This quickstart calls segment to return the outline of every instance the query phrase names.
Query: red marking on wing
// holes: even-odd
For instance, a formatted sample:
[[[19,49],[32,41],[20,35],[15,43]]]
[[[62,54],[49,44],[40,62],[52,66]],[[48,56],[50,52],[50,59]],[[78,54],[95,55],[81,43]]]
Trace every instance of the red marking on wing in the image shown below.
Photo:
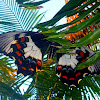
[[[25,67],[20,67],[25,70],[27,69]]]
[[[16,51],[16,54],[19,56],[21,56],[21,53],[18,51]]]
[[[40,60],[39,60],[35,63],[39,66],[41,66],[42,65]]]
[[[32,68],[27,69],[30,71],[34,71],[34,69]]]
[[[57,70],[62,70],[62,66],[57,66]]]
[[[82,62],[86,61],[86,59],[84,59],[80,62]]]
[[[23,36],[21,39],[21,42],[24,42],[25,40],[25,38]]]
[[[19,49],[23,48],[19,45],[21,44],[16,44],[17,48]]]
[[[75,75],[76,77],[80,75],[82,74],[79,72]]]
[[[18,61],[21,65],[22,63],[22,62],[19,58]]]
[[[71,78],[68,80],[75,80],[75,78]]]
[[[62,78],[68,79],[68,77],[66,76],[62,76]]]
[[[80,56],[84,57],[84,52],[82,51],[80,51]]]

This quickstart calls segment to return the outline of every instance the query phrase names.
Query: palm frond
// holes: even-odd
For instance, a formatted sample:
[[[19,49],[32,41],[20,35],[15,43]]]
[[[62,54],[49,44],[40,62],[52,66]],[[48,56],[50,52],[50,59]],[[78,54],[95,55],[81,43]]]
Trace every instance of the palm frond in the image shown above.
[[[11,94],[14,89],[14,92],[14,93],[12,97],[16,95],[18,98],[25,99],[29,98],[32,99],[37,98],[35,99],[42,100],[48,99],[55,100],[63,99],[70,100],[76,100],[95,99],[99,100],[100,88],[100,75],[96,76],[97,75],[91,75],[87,77],[86,77],[82,80],[77,88],[76,87],[72,87],[66,86],[58,79],[55,73],[55,64],[56,60],[54,57],[54,62],[50,65],[46,65],[46,61],[46,57],[42,68],[43,69],[41,72],[37,73],[32,77],[26,77],[19,75],[16,80],[15,83],[12,79],[12,84],[8,83],[13,89],[4,87],[5,88],[11,90]],[[66,39],[66,35],[71,33],[75,33],[79,31],[83,30],[88,27],[92,24],[98,24],[100,20],[99,19],[100,14],[97,11],[96,15],[93,15],[93,17],[80,23],[76,23],[79,21],[84,18],[91,12],[95,12],[97,7],[100,5],[100,2],[96,2],[96,0],[89,0],[85,3],[83,2],[87,0],[72,0],[67,4],[50,20],[44,23],[38,25],[39,30],[43,32],[44,35],[49,36],[47,39],[51,41],[57,42],[63,46],[63,48],[56,52],[60,52],[67,53],[72,49],[69,48],[74,47],[81,47],[82,45],[86,45],[90,43],[92,43],[91,47],[97,43],[99,43],[99,35],[100,29],[99,27],[91,32],[92,31],[88,28],[89,33],[84,37],[75,42],[75,44],[71,44],[69,40]],[[17,3],[13,0],[1,0],[0,5],[1,7],[0,10],[0,14],[2,14],[2,17],[0,17],[1,22],[0,26],[0,31],[4,32],[8,31],[19,30],[33,30],[42,18],[44,14],[37,15],[39,10],[26,10],[22,8],[19,8]],[[92,64],[100,59],[100,52],[97,51],[97,54],[96,54],[85,62],[81,63],[77,68],[78,69],[82,68],[85,64],[85,68],[86,67]],[[73,14],[78,14],[78,18],[77,18],[69,23],[62,25],[56,26],[52,26],[55,24],[66,15],[69,17],[75,15]],[[20,3],[19,4],[23,6],[27,9],[34,7],[34,3],[30,3],[29,0],[25,0],[21,1],[19,0],[15,0]],[[27,91],[22,91],[24,92],[24,96],[19,95],[21,93],[19,88],[23,85],[21,84],[27,85],[28,87]],[[6,70],[5,70],[2,76],[5,82],[8,82],[10,78],[9,78],[7,74],[8,74]],[[88,8],[88,10],[84,11],[84,8],[91,4],[92,2],[94,7]],[[1,70],[5,66],[2,65],[7,63],[5,60],[2,64],[3,58],[1,61],[2,66]],[[48,1],[50,0],[42,0],[42,2],[43,3]],[[40,5],[41,3],[41,2],[38,2],[36,6]],[[5,85],[5,83],[1,82],[0,85]],[[62,28],[66,28],[67,26],[67,29],[62,30]],[[8,69],[12,71],[13,73],[13,70],[6,67]],[[15,92],[16,90],[19,94],[16,94]],[[14,23],[10,25],[8,23]],[[3,77],[3,75],[6,76],[6,78]],[[2,71],[0,70],[2,74],[3,72],[4,71]],[[7,97],[8,94],[4,96]],[[16,98],[17,100],[17,97],[13,98],[15,99]],[[28,82],[29,84],[25,83]],[[5,8],[3,9],[1,9],[1,8]],[[4,22],[6,23],[2,23],[2,22]],[[31,81],[28,80],[31,79]],[[4,90],[3,93],[5,93]]]
[[[11,0],[1,0],[0,3],[0,7],[1,5],[0,10],[0,14],[2,14],[2,17],[0,17],[0,20],[2,20],[2,22],[10,23],[14,23],[9,25],[7,23],[7,25],[3,23],[1,23],[0,28],[1,31],[4,32],[19,30],[25,30],[29,31],[27,30],[32,30],[32,26],[33,27],[38,23],[35,23],[34,20],[37,20],[37,22],[40,20],[41,20],[41,15],[42,17],[44,13],[40,15],[38,15],[39,10],[27,10],[21,9],[15,1],[16,0],[9,1]]]
[[[17,0],[15,1],[19,3],[17,4],[23,4],[24,2],[28,2],[30,0]]]
[[[68,4],[65,5],[52,19],[46,22],[42,23],[41,24],[37,25],[37,27],[45,27],[45,26],[51,26],[53,25],[57,22],[62,18],[67,15],[68,17],[77,13],[81,13],[84,8],[90,4],[96,1],[96,0],[88,0],[88,2],[85,4],[81,6],[79,5],[84,2],[85,0],[78,0],[76,1],[76,0],[71,0]],[[73,9],[74,7],[80,6],[79,8],[76,9]],[[79,2],[76,5],[75,2]],[[73,6],[75,4],[75,6]],[[72,6],[73,6],[73,7]]]
[[[94,48],[96,52],[96,54],[86,61],[80,64],[75,68],[79,69],[86,67],[93,64],[94,63],[99,60],[100,60],[99,52],[97,51],[96,46],[98,49],[97,42],[99,46],[99,35],[100,29],[98,24],[100,23],[99,17],[94,20],[91,20],[96,17],[94,16],[99,16],[99,11],[97,12],[96,10],[100,4],[100,2],[96,2],[96,0],[88,0],[88,1],[84,3],[85,0],[70,0],[70,2],[63,7],[52,19],[46,22],[40,24],[36,26],[42,31],[44,35],[49,36],[47,39],[51,41],[56,42],[62,45],[64,47],[57,51],[60,53],[67,53],[71,50],[68,50],[72,47],[80,47],[85,45],[92,44],[90,47],[92,48],[93,45],[96,45]],[[53,88],[55,83],[56,83],[56,78],[58,77],[50,73],[54,71],[53,68],[55,69],[55,66],[51,67],[50,71],[45,70],[40,74],[39,78],[37,78],[37,95],[36,97],[40,99],[47,99],[47,96],[49,99],[47,100],[54,99],[60,99],[71,100],[75,100],[80,99],[78,100],[85,99],[95,99],[99,100],[100,84],[99,80],[100,76],[100,75],[94,76],[96,75],[86,77],[82,80],[77,88],[71,87],[66,86],[59,81],[58,81],[56,86],[54,90]],[[80,38],[73,44],[71,44],[69,40],[72,40],[70,39],[68,40],[66,39],[67,35],[72,33],[75,34],[80,31],[84,30],[86,27],[88,31],[88,34],[85,35],[85,37]],[[77,14],[78,16],[78,17],[68,23],[67,23],[63,25],[55,26],[53,28],[53,25],[59,21],[62,18],[67,15],[67,17],[70,17],[74,15]],[[84,17],[85,18],[91,13],[93,13],[91,18],[88,19],[83,22],[81,21]],[[91,29],[90,28],[90,24],[93,28],[96,24],[98,27]],[[52,75],[52,87],[51,84],[51,80],[49,79],[51,76]],[[93,4],[93,6],[89,8],[87,7],[91,4]],[[67,26],[67,29],[63,29],[62,31],[62,28],[66,28]],[[85,9],[86,6],[87,8],[87,10],[83,10]],[[44,76],[42,73],[46,73],[45,74]],[[47,81],[48,79],[49,83]],[[44,88],[41,87],[45,86],[44,87]],[[77,22],[79,22],[80,20],[80,23]],[[79,30],[77,29],[80,28]],[[82,23],[82,27],[81,25]],[[78,26],[79,24],[79,28]],[[46,72],[47,71],[47,73],[44,72]],[[75,3],[76,2],[78,3]]]
[[[38,5],[40,5],[49,1],[51,0],[44,0],[36,2],[33,2],[36,0],[32,1],[27,0],[23,0],[19,1],[21,0],[16,0],[16,3],[17,1],[19,5],[20,3],[20,7],[24,7],[24,9],[38,9],[43,7]]]
[[[3,35],[3,31],[4,32],[23,30],[32,31],[35,25],[39,23],[44,15],[46,13],[38,14],[39,10],[27,10],[20,8],[16,2],[14,1],[16,0],[0,0],[0,16],[1,14],[0,21],[0,31]],[[28,77],[26,78],[21,76],[17,76],[16,78],[16,68],[13,61],[10,59],[0,54],[0,82],[2,82],[2,84],[9,85],[9,88],[12,87],[11,90],[12,91],[15,91],[21,94],[20,87],[22,84],[26,84],[24,82],[29,79]],[[18,94],[17,94],[14,92],[15,94],[13,96],[16,94],[17,95],[14,97],[11,97],[11,95],[4,93],[2,91],[0,93],[3,93],[2,95],[0,94],[2,96],[11,98],[16,99],[18,98],[16,97]],[[24,98],[27,98],[31,95],[27,96],[26,94],[23,99],[21,96],[20,98],[24,100]]]
[[[23,96],[15,91],[8,85],[4,83],[3,84],[0,80],[0,97],[1,95],[0,99],[3,100],[7,100],[7,98],[10,100],[19,99],[19,100],[23,99],[24,100],[25,99],[24,96]]]

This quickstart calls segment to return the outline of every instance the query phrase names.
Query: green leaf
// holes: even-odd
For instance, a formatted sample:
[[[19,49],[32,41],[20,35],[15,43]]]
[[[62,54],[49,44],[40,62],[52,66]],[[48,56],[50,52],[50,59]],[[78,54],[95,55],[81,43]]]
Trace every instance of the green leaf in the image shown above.
[[[0,82],[0,92],[4,94],[2,95],[8,95],[6,96],[10,97],[14,99],[17,99],[24,100],[24,97],[21,95],[17,93],[10,87],[4,83]]]
[[[41,0],[43,1],[35,2],[29,2],[28,4],[28,2],[22,5],[23,6],[27,6],[27,5],[31,7],[33,6],[37,6],[47,2],[51,0]],[[20,6],[21,6],[21,5],[20,4]]]
[[[63,46],[67,46],[65,45],[70,44],[69,40],[60,38],[46,38],[50,41],[57,42],[58,43],[62,45]]]
[[[23,4],[23,2],[26,2],[30,0],[17,0],[15,1],[19,3],[17,4]]]
[[[79,13],[79,17],[72,21],[72,22],[61,25],[51,28],[54,29],[59,30],[63,28],[73,24],[79,21],[84,18],[92,11],[100,5],[100,3],[96,3],[95,5],[87,10],[83,11]]]
[[[22,5],[26,8],[22,8],[26,10],[29,9],[39,9],[44,7],[40,6],[34,6],[26,5]]]
[[[79,24],[69,28],[69,29],[64,30],[63,34],[64,33],[66,34],[70,33],[74,33],[86,28],[91,25],[97,22],[98,21],[100,21],[99,17],[100,19],[100,13],[99,13],[93,17],[88,19],[89,20],[85,20],[84,22],[79,23]]]
[[[31,2],[33,1],[27,2],[23,3],[25,2],[21,2],[18,0],[17,1],[20,5],[20,7],[26,7],[23,9],[39,9],[44,7],[40,6],[37,5],[40,5],[49,1],[51,0],[45,0],[37,2]],[[24,1],[25,1],[26,0],[24,0]]]
[[[10,22],[0,21],[0,24],[7,25],[14,24]]]
[[[72,47],[80,47],[85,45],[89,45],[87,44],[91,43],[96,40],[100,37],[100,28],[98,29],[97,29],[92,32],[79,40],[77,40],[75,44],[72,44]]]
[[[80,64],[76,67],[76,69],[80,69],[85,67],[85,66],[89,67],[88,66],[93,64],[99,60],[100,60],[100,52],[97,52],[97,53],[86,61]]]
[[[3,79],[9,86],[0,82],[0,97],[4,98],[3,97],[4,94],[5,100],[7,99],[7,95],[9,98],[10,96],[13,98],[12,100],[16,99],[21,100],[28,99],[33,99],[33,97],[39,100],[41,99],[46,100],[50,92],[50,99],[53,100],[62,100],[63,98],[67,100],[71,99],[75,100],[79,100],[83,99],[83,100],[87,99],[91,95],[91,98],[95,99],[94,97],[94,93],[97,93],[99,96],[100,79],[100,75],[99,77],[91,76],[85,77],[80,83],[78,88],[74,88],[66,86],[60,81],[58,81],[59,79],[56,75],[55,71],[56,67],[55,61],[56,61],[55,56],[53,64],[49,65],[45,65],[47,58],[45,58],[45,60],[43,63],[42,71],[41,72],[37,72],[33,77],[28,77],[20,76],[22,75],[17,76],[17,80],[15,82],[10,79],[7,75],[8,74],[7,71],[8,69],[12,71],[13,73],[13,70],[9,67],[5,66],[8,64],[10,67],[10,64],[8,63],[8,59],[4,58],[3,60],[1,57],[2,57],[0,54],[0,61],[0,65],[3,71],[0,70],[0,74],[2,77],[0,76],[0,79]],[[70,16],[74,14],[79,13],[79,15],[80,17],[76,19],[72,22],[68,24],[65,24],[64,28],[66,25],[70,25],[78,21],[86,16],[87,16],[87,14],[94,10],[99,4],[98,2],[91,8],[86,11],[83,11],[83,8],[97,0],[90,0],[85,4],[82,6],[80,6],[82,3],[86,0],[70,0],[70,2],[63,7],[54,17],[51,21],[47,22],[47,24],[43,25],[47,27],[46,28],[41,26],[42,28],[43,35],[50,36],[46,39],[53,42],[56,42],[62,45],[62,48],[57,51],[58,52],[63,53],[65,52],[66,53],[71,50],[73,49],[69,48],[74,46],[77,47],[84,45],[87,45],[87,43],[92,42],[98,38],[99,38],[100,34],[99,36],[100,29],[95,30],[95,31],[90,33],[90,34],[76,42],[76,43],[72,45],[69,40],[61,38],[67,35],[65,33],[61,33],[61,31],[57,33],[57,30],[60,30],[62,26],[58,28],[57,26],[56,29],[50,28],[47,26],[46,25],[52,25],[59,21],[61,18],[67,15]],[[2,16],[1,18],[0,16],[0,20],[3,18],[5,22],[10,22],[16,24],[14,25],[10,24],[12,25],[9,26],[2,23],[0,24],[5,26],[2,29],[0,26],[0,30],[8,31],[17,30],[27,30],[25,31],[33,30],[33,26],[34,28],[39,22],[44,15],[44,14],[37,15],[39,10],[28,10],[20,9],[16,3],[15,4],[15,0],[12,0],[9,3],[9,0],[5,0],[5,3],[3,0],[0,3],[1,8],[3,8],[6,10],[0,9],[0,12]],[[85,62],[81,63],[78,68],[78,65],[77,68],[79,69],[85,65],[86,67],[99,60],[100,58],[100,54],[99,52]],[[20,95],[21,93],[19,90],[20,86],[30,78],[32,78],[32,82],[28,81],[31,83],[30,84],[24,96]],[[95,20],[92,19],[93,22],[88,21],[88,22],[83,24],[80,29],[82,29],[83,26],[86,27],[92,23],[96,22],[99,22],[99,20],[97,21],[96,17]],[[24,3],[28,9],[34,7],[33,4],[35,3],[29,4],[31,2],[27,2],[25,3]],[[23,4],[23,2],[27,1],[29,0],[16,0]],[[57,82],[55,89],[54,87],[53,89],[55,82]],[[73,30],[73,29],[69,31],[72,31],[74,32],[78,29]],[[80,8],[75,9],[78,5],[79,7]],[[43,0],[46,1],[50,1],[48,0]],[[95,80],[92,79],[95,78]],[[97,81],[98,85],[96,83]],[[12,89],[13,87],[14,91]],[[6,16],[5,14],[6,12]]]
[[[33,28],[30,26],[36,25],[34,22],[33,24],[33,20],[30,19],[33,18],[31,19],[35,18],[33,19],[38,18],[34,21],[37,22],[36,21],[38,22],[40,19],[42,15],[41,16],[37,16],[40,14],[38,14],[39,10],[35,9],[37,10],[27,10],[21,9],[15,1],[16,0],[11,0],[11,2],[7,0],[4,1],[2,0],[2,2],[0,2],[0,7],[1,5],[0,10],[0,16],[1,14],[0,19],[0,21],[4,21],[0,24],[3,26],[0,26],[0,30],[2,30],[4,32],[14,31],[23,30],[29,31]],[[2,23],[5,22],[9,22],[8,24],[6,23]],[[15,24],[10,24],[13,23]],[[11,25],[8,25],[9,24]]]
[[[82,11],[84,8],[85,7],[90,4],[94,2],[95,1],[97,0],[89,0],[88,2],[74,10],[70,10],[58,15],[54,17],[50,20],[46,22],[42,23],[41,22],[38,26],[37,24],[37,28],[39,28],[47,26],[53,25],[57,22],[62,18],[67,15],[67,16],[71,16],[77,13],[82,12]]]
[[[79,6],[84,2],[86,1],[84,0],[70,0],[70,2],[69,2],[64,6],[62,8],[53,18],[57,16],[67,12],[68,11],[72,10],[78,6]],[[77,3],[76,4],[76,2],[77,2]]]

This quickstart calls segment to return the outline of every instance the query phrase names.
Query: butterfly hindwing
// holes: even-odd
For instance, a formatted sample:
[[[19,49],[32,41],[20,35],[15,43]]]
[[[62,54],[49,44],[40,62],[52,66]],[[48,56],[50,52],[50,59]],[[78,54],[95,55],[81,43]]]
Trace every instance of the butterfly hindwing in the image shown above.
[[[60,79],[62,82],[63,83],[66,85],[73,86],[75,87],[78,86],[78,85],[83,78],[85,76],[91,74],[91,73],[88,69],[88,67],[85,68],[80,70],[76,70],[72,69],[68,72],[67,70],[67,72],[65,71],[66,72],[62,71],[61,77],[60,75]],[[68,69],[69,69],[69,68],[68,67]]]
[[[65,85],[73,86],[77,86],[81,80],[82,80],[85,75],[87,75],[91,74],[91,71],[87,68],[89,67],[79,70],[75,70],[74,68],[79,64],[85,61],[95,53],[88,48],[84,46],[85,47],[74,48],[74,49],[71,53],[73,54],[58,53],[57,54],[57,62],[56,73],[57,75],[60,79]]]
[[[30,36],[26,37],[23,37],[18,39],[16,43],[11,45],[11,49],[12,53],[11,51],[12,58],[15,58],[15,63],[18,67],[18,73],[17,71],[18,74],[21,73],[25,76],[27,75],[31,75],[35,74],[37,65],[36,63],[38,59],[42,61],[42,52],[41,54],[40,50],[34,43],[34,41],[33,43]],[[40,53],[39,55],[36,53]],[[41,69],[41,65],[40,68],[38,67],[40,69]],[[33,48],[35,49],[32,49]]]
[[[45,39],[46,37],[44,35],[35,33],[36,32],[28,32],[24,31],[18,32],[14,31],[16,32],[11,32],[2,34],[1,33],[0,38],[4,38],[1,40],[0,41],[0,45],[1,43],[5,44],[2,46],[1,44],[0,49],[0,51],[6,55],[10,56],[9,57],[14,59],[15,61],[16,66],[18,67],[18,71],[17,72],[18,74],[21,73],[25,76],[28,75],[34,75],[37,71],[41,70],[42,62],[43,55],[44,55],[47,48],[49,47],[50,43],[50,42]],[[8,43],[5,41],[9,41]],[[3,37],[4,36],[6,37]]]

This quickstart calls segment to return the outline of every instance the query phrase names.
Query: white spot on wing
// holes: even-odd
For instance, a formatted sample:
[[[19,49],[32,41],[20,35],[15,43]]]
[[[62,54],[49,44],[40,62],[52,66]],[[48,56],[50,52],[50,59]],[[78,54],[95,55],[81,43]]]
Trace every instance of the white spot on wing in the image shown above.
[[[71,57],[72,62],[74,62],[77,66],[78,60],[72,56]]]
[[[63,55],[68,59],[70,59],[70,55],[66,54]]]
[[[32,53],[30,55],[32,58],[36,56],[35,55],[36,51],[32,51]]]
[[[28,52],[24,54],[25,58],[29,57],[32,52],[32,51],[33,50],[29,51]]]
[[[78,46],[77,48],[76,46],[75,50],[79,50]]]
[[[76,59],[76,55],[72,55],[64,54],[63,56],[59,58],[58,65],[68,66],[72,66],[70,67],[75,68],[78,62]]]
[[[70,66],[70,62],[69,59],[66,59],[66,65],[69,66]]]
[[[28,45],[26,46],[28,47],[24,48],[25,55],[24,53],[25,58],[29,57],[29,56],[36,59],[42,60],[42,55],[41,51],[35,44],[32,40],[30,36],[26,36],[29,38],[29,42],[25,43]]]
[[[27,33],[21,33],[19,36],[19,38],[25,37],[25,34]]]
[[[63,60],[62,65],[66,65],[66,58],[65,60],[66,56],[67,55],[63,55],[62,58],[62,62]]]
[[[70,53],[76,53],[76,50],[72,50],[74,51],[70,51]]]
[[[26,42],[27,46],[34,46],[35,45],[34,42]]]
[[[39,58],[40,50],[37,50],[34,56],[37,60]]]
[[[33,50],[38,50],[39,48],[35,45],[34,47],[33,45]]]
[[[76,67],[76,66],[70,58],[69,60],[70,64],[73,69]]]
[[[63,60],[61,56],[58,62],[59,65],[62,65]]]
[[[24,48],[24,52],[27,52],[33,49],[32,48],[31,46],[29,47]]]
[[[42,58],[42,53],[40,51],[39,54],[38,59],[41,60]]]

